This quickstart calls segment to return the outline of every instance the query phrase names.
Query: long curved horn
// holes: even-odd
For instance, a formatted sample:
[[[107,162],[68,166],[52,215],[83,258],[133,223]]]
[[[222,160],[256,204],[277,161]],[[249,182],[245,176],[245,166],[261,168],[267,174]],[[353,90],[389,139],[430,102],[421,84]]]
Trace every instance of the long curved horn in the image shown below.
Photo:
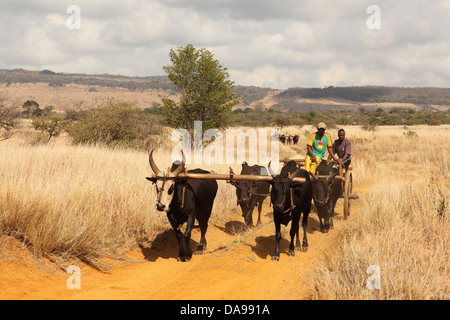
[[[180,173],[184,171],[185,165],[185,157],[183,151],[181,151],[182,155],[182,161],[180,165],[172,172],[171,173],[172,176],[177,177]]]
[[[297,170],[292,173],[289,174],[288,177],[291,181],[294,177],[296,177],[299,172],[300,172],[301,168],[299,168],[301,167],[297,168]]]
[[[329,182],[333,181],[338,173],[339,172],[333,172],[335,173],[330,172],[330,174],[328,178],[327,179],[328,183]]]
[[[273,177],[277,176],[276,175],[273,171],[270,165],[271,165],[271,160],[268,164],[268,168],[269,174]]]
[[[149,160],[150,166],[153,171],[156,175],[159,175],[161,172],[156,165],[153,159],[153,151],[155,150],[152,150],[149,155]]]
[[[318,179],[318,177],[311,172],[309,172],[310,177],[314,180],[312,181],[317,181]]]

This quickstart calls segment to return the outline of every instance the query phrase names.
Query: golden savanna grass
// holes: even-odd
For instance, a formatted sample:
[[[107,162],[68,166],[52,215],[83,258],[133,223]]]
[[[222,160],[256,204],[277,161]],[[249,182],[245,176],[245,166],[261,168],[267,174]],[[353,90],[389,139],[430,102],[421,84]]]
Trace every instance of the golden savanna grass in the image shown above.
[[[354,153],[353,168],[355,185],[365,191],[362,195],[363,208],[361,213],[350,218],[339,232],[339,241],[333,254],[324,256],[310,280],[318,299],[446,299],[450,298],[449,285],[449,255],[450,237],[448,232],[449,226],[450,172],[450,145],[446,142],[450,136],[449,126],[433,127],[382,127],[371,133],[348,128],[348,136],[353,142]],[[373,271],[366,270],[372,265],[378,266],[380,271],[380,289],[370,290],[365,283]],[[413,131],[416,135],[407,133]]]
[[[310,278],[310,283],[317,299],[446,299],[450,298],[448,277],[449,247],[450,146],[447,142],[450,137],[450,126],[380,127],[372,133],[348,125],[347,136],[352,142],[354,190],[360,193],[362,208],[338,228],[331,231],[339,234],[333,253],[324,254]],[[61,265],[73,259],[79,259],[101,269],[106,269],[105,258],[124,258],[126,251],[146,242],[150,242],[160,233],[169,228],[165,214],[156,211],[154,186],[144,178],[152,173],[148,163],[148,152],[120,149],[110,149],[97,146],[73,146],[62,137],[45,145],[33,144],[24,136],[17,135],[14,139],[0,142],[0,233],[22,240],[37,256],[48,258]],[[219,188],[210,223],[223,223],[239,212],[235,199],[235,188],[224,181],[219,181]],[[280,157],[304,157],[307,135],[315,129],[310,126],[282,128],[281,133],[301,135],[298,146],[280,145]],[[170,153],[174,143],[167,142],[153,154],[157,164],[164,171],[171,163]],[[381,273],[381,289],[371,291],[366,287],[367,269],[371,264],[379,266]],[[202,168],[219,173],[228,173],[230,164],[212,165],[202,164]],[[240,164],[230,165],[236,173],[240,172]],[[337,136],[337,129],[329,130],[334,140]]]

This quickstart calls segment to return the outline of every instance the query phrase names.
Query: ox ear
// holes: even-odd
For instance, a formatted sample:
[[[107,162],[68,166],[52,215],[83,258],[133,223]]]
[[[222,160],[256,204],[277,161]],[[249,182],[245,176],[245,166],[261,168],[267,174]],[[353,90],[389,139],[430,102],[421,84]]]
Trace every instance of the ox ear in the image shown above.
[[[146,179],[154,183],[156,183],[157,179],[154,177],[146,177]]]

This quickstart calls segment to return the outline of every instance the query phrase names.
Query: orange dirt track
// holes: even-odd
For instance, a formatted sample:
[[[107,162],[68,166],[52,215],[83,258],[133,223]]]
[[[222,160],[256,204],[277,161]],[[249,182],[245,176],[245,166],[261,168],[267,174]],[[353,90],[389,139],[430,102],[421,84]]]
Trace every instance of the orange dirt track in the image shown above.
[[[289,257],[287,253],[290,239],[289,234],[290,224],[286,227],[282,226],[281,254],[278,262],[270,260],[275,244],[273,221],[267,199],[263,208],[262,225],[248,231],[239,231],[243,224],[243,217],[237,216],[223,225],[210,224],[206,236],[208,247],[206,252],[201,256],[194,255],[191,261],[185,263],[177,262],[177,244],[172,231],[168,230],[158,235],[150,247],[132,252],[128,256],[135,260],[129,264],[116,264],[109,273],[103,273],[81,263],[81,289],[67,289],[66,281],[70,275],[59,269],[57,270],[33,258],[18,241],[10,239],[4,243],[0,257],[0,299],[56,299],[60,300],[83,299],[124,299],[187,300],[261,300],[280,299],[285,300],[312,299],[314,294],[309,283],[309,276],[320,256],[325,253],[332,254],[339,230],[345,222],[342,217],[343,202],[341,198],[336,205],[335,228],[326,234],[320,233],[317,213],[311,213],[309,218],[308,233],[309,248],[307,252],[296,251],[295,257]],[[352,202],[350,219],[361,212],[361,199]],[[200,237],[199,229],[195,228],[192,233],[191,245],[194,249]],[[303,233],[300,228],[301,238]]]

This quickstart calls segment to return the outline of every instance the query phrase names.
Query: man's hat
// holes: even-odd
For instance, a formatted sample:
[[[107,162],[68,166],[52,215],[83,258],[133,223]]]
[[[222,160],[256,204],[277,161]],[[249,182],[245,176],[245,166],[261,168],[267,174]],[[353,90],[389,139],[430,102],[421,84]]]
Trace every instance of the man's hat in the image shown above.
[[[325,129],[326,131],[326,124],[324,122],[320,122],[319,124],[318,122],[317,129]]]

